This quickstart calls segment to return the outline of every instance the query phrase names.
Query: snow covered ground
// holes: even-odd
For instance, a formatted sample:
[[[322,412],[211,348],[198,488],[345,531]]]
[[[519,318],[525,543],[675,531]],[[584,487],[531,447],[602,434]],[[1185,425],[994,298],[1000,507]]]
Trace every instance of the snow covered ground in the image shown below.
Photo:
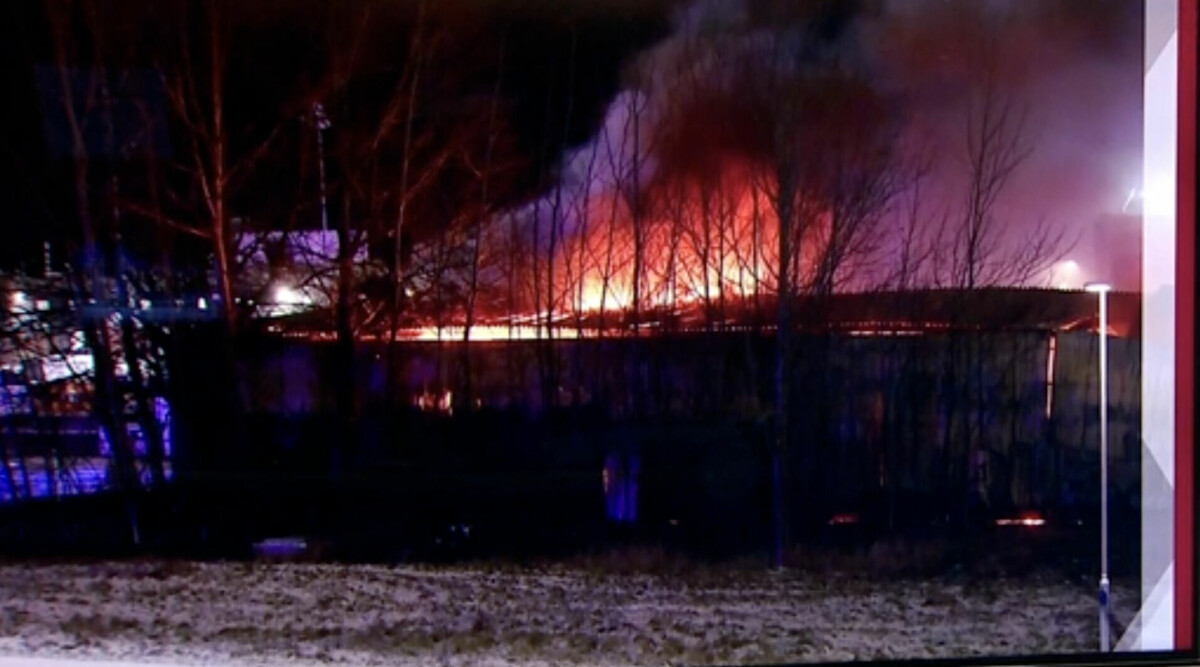
[[[101,661],[85,660],[70,658],[6,657],[0,655],[0,667],[176,667],[178,666],[158,663]]]
[[[537,569],[502,567],[434,567],[152,561],[90,564],[0,564],[0,656],[187,665],[206,664],[493,665],[645,665],[817,661],[1074,652],[1094,650],[1097,623],[1094,595],[1084,586],[1049,575],[971,583],[941,579],[873,582],[851,577],[712,567],[674,576],[624,575],[554,566]],[[48,663],[17,663],[9,659],[1,667],[51,667]]]

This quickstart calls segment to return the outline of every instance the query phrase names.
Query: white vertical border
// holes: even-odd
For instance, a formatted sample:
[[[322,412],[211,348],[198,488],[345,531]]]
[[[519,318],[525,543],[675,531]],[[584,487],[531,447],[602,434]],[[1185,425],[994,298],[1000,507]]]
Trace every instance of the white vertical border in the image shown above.
[[[1142,369],[1141,396],[1143,453],[1142,468],[1142,605],[1127,641],[1120,642],[1130,648],[1146,650],[1172,650],[1174,646],[1174,546],[1175,379],[1176,182],[1178,67],[1178,0],[1145,0],[1145,59],[1143,131],[1143,154]]]

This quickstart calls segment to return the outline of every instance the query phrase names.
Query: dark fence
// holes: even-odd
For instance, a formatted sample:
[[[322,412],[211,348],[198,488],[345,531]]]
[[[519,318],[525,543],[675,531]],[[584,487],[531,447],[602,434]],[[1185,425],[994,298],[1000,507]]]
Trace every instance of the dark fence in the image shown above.
[[[474,525],[473,541],[500,550],[551,550],[602,542],[616,531],[715,549],[753,549],[767,543],[768,449],[775,417],[771,399],[774,341],[769,334],[723,334],[628,339],[402,344],[391,356],[383,346],[360,345],[349,362],[330,344],[265,339],[241,349],[237,401],[244,416],[236,441],[218,441],[210,415],[222,397],[195,390],[177,392],[177,472],[212,508],[227,506],[232,520],[210,520],[209,532],[233,531],[238,541],[281,532],[335,533],[365,549],[406,551],[452,539],[437,536],[449,526]],[[1090,516],[1099,496],[1097,337],[1086,333],[1054,334],[1035,331],[911,336],[802,336],[787,367],[790,386],[788,465],[793,535],[810,537],[841,515],[874,532],[926,530],[937,523],[964,526],[1028,507],[1061,521]],[[1109,406],[1114,512],[1131,515],[1139,492],[1140,346],[1135,339],[1110,339]],[[176,387],[222,386],[200,356],[172,367]],[[331,380],[349,365],[356,377],[352,421]]]
[[[498,555],[521,557],[570,553],[636,539],[721,557],[764,549],[769,542],[770,450],[777,416],[773,409],[774,340],[768,333],[702,334],[633,339],[402,344],[390,354],[383,346],[359,345],[348,360],[331,344],[273,339],[246,340],[237,347],[236,383],[224,375],[218,338],[180,331],[170,360],[175,480],[169,488],[141,498],[146,545],[191,555],[250,556],[252,542],[271,536],[300,534],[334,544],[333,555],[382,560]],[[914,535],[968,529],[1023,509],[1037,508],[1054,523],[1093,529],[1099,494],[1097,338],[1091,334],[1027,332],[892,336],[799,336],[786,368],[790,394],[786,464],[791,533],[799,542],[823,540],[830,530],[850,530],[866,539],[892,534]],[[1135,338],[1110,340],[1110,446],[1114,524],[1135,531],[1140,479],[1140,344]],[[113,543],[128,541],[123,522],[87,519],[102,506],[125,507],[102,495],[93,507],[73,498],[6,509],[0,527],[4,549],[95,538],[94,526],[111,526]],[[338,395],[336,377],[349,370],[355,377],[353,402]]]

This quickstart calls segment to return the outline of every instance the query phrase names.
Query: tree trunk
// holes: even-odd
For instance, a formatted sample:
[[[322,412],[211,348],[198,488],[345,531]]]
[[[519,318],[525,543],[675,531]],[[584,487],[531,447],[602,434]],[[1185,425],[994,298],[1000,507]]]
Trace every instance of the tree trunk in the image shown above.
[[[401,313],[405,304],[405,292],[404,239],[412,157],[412,133],[415,120],[417,93],[423,69],[424,57],[421,40],[425,5],[423,0],[419,3],[416,30],[410,54],[415,58],[415,62],[408,94],[402,152],[397,214],[395,226],[391,276],[393,292],[392,306],[389,320],[390,324],[389,341],[386,357],[387,361],[387,372],[385,380],[385,395],[389,406],[397,406],[399,389],[397,361],[397,339],[399,331]]]
[[[224,114],[224,46],[221,41],[221,17],[214,6],[210,22],[211,89],[212,128],[210,201],[212,221],[211,231],[218,268],[225,328],[231,342],[236,335],[238,320],[233,281],[235,269],[233,255],[234,241],[227,208],[227,158],[226,153],[228,137],[225,133]]]
[[[503,78],[503,68],[506,45],[506,38],[502,37],[499,56],[499,69],[489,103],[484,161],[480,175],[480,196],[479,211],[475,218],[471,233],[472,251],[463,336],[463,343],[461,347],[463,380],[462,384],[464,397],[463,402],[467,410],[473,409],[474,397],[472,358],[469,347],[471,330],[475,322],[479,285],[479,273],[481,257],[482,230],[489,210],[489,191],[496,138],[496,116]]]
[[[129,376],[130,389],[134,403],[135,414],[145,442],[147,458],[151,473],[151,488],[162,489],[166,485],[164,436],[153,405],[153,396],[147,379],[143,373],[138,352],[137,335],[130,310],[132,298],[129,288],[120,231],[120,209],[114,204],[119,198],[119,183],[115,173],[112,180],[114,239],[115,244],[117,300],[121,314],[121,343]]]
[[[772,452],[772,487],[774,536],[773,553],[773,566],[778,569],[784,568],[787,539],[786,484],[786,462],[789,439],[789,360],[791,317],[790,309],[791,291],[789,276],[791,261],[790,237],[794,210],[793,189],[786,174],[780,174],[778,206],[778,278],[776,324],[776,342],[774,358],[774,379],[775,425]]]
[[[336,376],[338,424],[342,441],[335,451],[335,478],[347,468],[353,459],[357,442],[356,423],[356,369],[355,344],[352,318],[354,302],[354,263],[355,245],[350,232],[350,203],[348,198],[343,198],[343,214],[337,226],[338,254],[337,302],[335,312],[337,341],[336,348]]]

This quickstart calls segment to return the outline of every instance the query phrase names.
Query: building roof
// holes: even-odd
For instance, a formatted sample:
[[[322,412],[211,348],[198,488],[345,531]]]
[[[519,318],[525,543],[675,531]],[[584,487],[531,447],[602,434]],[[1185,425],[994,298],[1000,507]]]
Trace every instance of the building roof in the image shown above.
[[[943,289],[839,294],[824,298],[802,297],[796,301],[791,312],[796,327],[805,330],[831,330],[860,335],[923,333],[957,330],[982,331],[1099,331],[1098,295],[1079,290],[989,288],[972,290]],[[638,329],[645,335],[661,332],[703,332],[714,322],[718,330],[739,331],[774,328],[776,308],[774,296],[753,299],[730,299],[725,302],[694,303],[671,309],[646,310],[639,314]],[[590,337],[602,332],[616,337],[633,330],[631,312],[591,312],[579,317],[570,314],[554,315],[554,327],[565,334],[585,330]],[[1141,321],[1141,293],[1115,292],[1108,294],[1108,334],[1121,337],[1140,337]],[[332,319],[327,311],[315,311],[272,320],[267,330],[276,334],[332,336]],[[496,329],[511,326],[536,331],[530,316],[478,318],[477,327]],[[421,331],[419,313],[405,316],[405,330]],[[442,322],[450,330],[461,324],[450,318]],[[373,330],[360,332],[371,338],[384,334]],[[461,333],[446,333],[445,339],[461,339]]]
[[[1016,330],[1073,331],[1099,329],[1098,295],[1077,290],[989,288],[978,290],[930,290],[837,295],[828,305],[829,321],[838,327],[868,330],[886,328],[921,330],[960,329],[993,331]],[[1140,335],[1141,313],[1141,294],[1128,292],[1108,293],[1108,327],[1110,335],[1135,338]]]

